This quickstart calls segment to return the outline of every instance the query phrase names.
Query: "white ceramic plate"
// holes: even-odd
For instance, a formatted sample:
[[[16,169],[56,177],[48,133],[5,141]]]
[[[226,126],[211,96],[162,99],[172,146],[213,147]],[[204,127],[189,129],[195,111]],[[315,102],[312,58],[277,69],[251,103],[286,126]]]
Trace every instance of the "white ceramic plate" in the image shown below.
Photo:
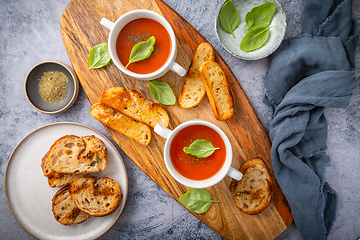
[[[5,192],[8,205],[14,217],[23,228],[30,234],[36,238],[41,239],[93,239],[99,237],[111,228],[118,219],[124,207],[126,201],[128,189],[128,182],[126,169],[120,154],[112,143],[103,135],[94,129],[87,126],[75,123],[64,122],[44,126],[32,132],[21,141],[14,150],[8,162],[5,175]],[[41,165],[41,160],[52,144],[59,138],[67,134],[71,134],[81,136],[93,135],[103,141],[108,151],[108,164],[104,172],[92,174],[94,176],[100,177],[104,176],[112,178],[119,184],[123,198],[118,209],[110,215],[105,217],[92,217],[83,223],[78,225],[66,226],[62,225],[55,220],[52,211],[52,199],[54,195],[59,188],[52,188],[48,185],[47,178],[43,176]]]
[[[229,53],[238,58],[246,60],[256,60],[264,58],[270,55],[278,48],[282,41],[284,37],[286,29],[286,17],[281,5],[277,0],[233,0],[234,5],[238,12],[240,18],[240,22],[238,26],[234,31],[235,39],[231,34],[226,32],[222,30],[219,24],[219,13],[222,6],[227,0],[225,0],[218,9],[217,14],[215,20],[215,31],[218,39],[222,45]],[[272,2],[276,4],[276,9],[272,21],[269,26],[277,25],[277,27],[271,28],[269,32],[269,37],[266,43],[260,48],[254,51],[250,52],[245,52],[240,49],[240,43],[243,38],[246,34],[244,32],[246,28],[245,17],[248,12],[254,7],[261,5],[266,2]]]

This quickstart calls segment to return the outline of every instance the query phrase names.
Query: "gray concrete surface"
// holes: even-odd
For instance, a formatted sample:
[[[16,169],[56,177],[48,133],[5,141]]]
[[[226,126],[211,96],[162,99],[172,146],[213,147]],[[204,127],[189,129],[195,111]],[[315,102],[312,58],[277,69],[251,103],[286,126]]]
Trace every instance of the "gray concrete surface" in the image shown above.
[[[47,115],[39,112],[30,106],[24,94],[24,80],[28,71],[37,63],[46,60],[57,60],[71,65],[61,39],[59,26],[62,13],[70,0],[0,0],[0,141],[0,239],[33,239],[19,224],[12,215],[6,202],[4,187],[4,176],[8,160],[16,145],[30,132],[46,124],[65,121],[77,122],[93,127],[109,137],[103,126],[89,115],[90,104],[81,88],[77,101],[71,109],[64,113],[56,115]],[[116,224],[99,239],[221,239],[220,236],[196,218],[168,195],[142,172],[119,148],[128,172],[129,184],[129,194],[124,210]],[[328,182],[339,194],[337,217],[329,237],[330,240],[354,240],[360,238],[360,183],[359,179],[360,169],[360,91],[357,87],[348,108],[344,109],[326,109],[325,113],[329,124],[328,148],[327,152],[331,159],[331,164],[327,171]],[[224,50],[216,38],[214,30],[214,15],[223,0],[187,0],[183,1],[173,0],[164,0],[203,35],[221,55],[233,71],[249,98],[266,130],[268,131],[271,119],[270,109],[262,102],[265,90],[263,80],[270,62],[268,58],[256,61],[247,61],[236,59]],[[301,35],[301,22],[302,0],[280,0],[287,17],[286,38]],[[303,239],[295,225],[291,225],[277,240],[299,240]],[[356,81],[360,82],[360,50],[358,45],[356,56]],[[353,9],[355,18],[360,22],[360,4],[358,0],[354,0]]]

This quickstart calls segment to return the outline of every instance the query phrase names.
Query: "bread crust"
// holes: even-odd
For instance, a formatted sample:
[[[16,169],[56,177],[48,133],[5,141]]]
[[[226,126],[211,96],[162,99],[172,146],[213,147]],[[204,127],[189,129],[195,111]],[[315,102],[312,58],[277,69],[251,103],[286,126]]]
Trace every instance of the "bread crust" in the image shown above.
[[[100,103],[101,103],[125,115],[138,121],[148,125],[153,128],[158,124],[160,124],[167,127],[169,123],[169,117],[165,109],[163,109],[160,105],[140,96],[140,93],[134,90],[130,89],[126,89],[122,87],[115,87],[105,90],[100,98]]]
[[[94,177],[84,177],[76,180],[71,184],[70,191],[71,197],[77,207],[82,211],[92,216],[98,216],[96,217],[106,216],[112,213],[119,207],[122,197],[121,191],[119,186],[113,179],[106,177],[102,177],[98,179]]]
[[[100,103],[96,103],[91,107],[90,112],[91,116],[97,120],[113,129],[122,134],[132,139],[145,146],[149,144],[151,140],[151,130],[149,126],[132,118],[128,117],[125,115],[105,105]]]
[[[108,159],[107,158],[107,150],[105,146],[101,140],[91,136],[80,137],[73,135],[67,135],[57,139],[54,143],[50,148],[48,157],[48,161],[51,169],[58,173],[68,173],[79,174],[97,172],[103,171],[106,168]]]
[[[192,108],[198,105],[204,98],[206,93],[204,85],[199,70],[201,64],[206,61],[215,61],[215,56],[214,51],[212,47],[209,43],[204,42],[199,45],[195,51],[192,61],[186,76],[184,82],[178,101],[179,106],[186,109]]]
[[[57,187],[61,187],[65,186],[69,184],[76,179],[84,176],[87,174],[75,174],[59,173],[55,172],[51,167],[49,163],[48,158],[49,152],[47,152],[42,159],[41,164],[42,171],[44,176],[47,177],[49,186],[53,188]]]
[[[233,98],[231,92],[229,83],[225,73],[221,67],[215,62],[211,61],[207,61],[202,64],[199,68],[208,98],[212,108],[215,118],[220,121],[225,121],[231,118],[234,112],[234,105]]]
[[[69,191],[70,187],[68,186],[63,188],[62,188],[57,191],[52,200],[52,211],[55,218],[58,222],[64,225],[69,226],[75,223],[75,224],[79,224],[85,221],[91,217],[91,216],[81,211],[74,203],[72,199]]]
[[[258,214],[265,210],[270,204],[273,196],[273,184],[270,177],[267,169],[264,163],[261,159],[257,158],[258,159],[251,159],[244,162],[240,168],[240,170],[243,174],[243,178],[238,182],[234,190],[234,199],[235,203],[239,210],[243,212],[251,215]]]

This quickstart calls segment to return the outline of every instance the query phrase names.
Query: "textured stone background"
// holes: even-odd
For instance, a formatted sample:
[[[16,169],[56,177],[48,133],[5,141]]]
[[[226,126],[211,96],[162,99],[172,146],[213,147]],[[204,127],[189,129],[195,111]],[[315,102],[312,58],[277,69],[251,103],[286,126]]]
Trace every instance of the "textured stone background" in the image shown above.
[[[74,106],[65,113],[53,116],[40,113],[31,107],[24,94],[23,86],[26,73],[37,63],[46,60],[57,60],[71,65],[61,39],[59,27],[61,15],[70,0],[0,0],[0,82],[0,153],[0,239],[33,239],[30,235],[21,228],[10,212],[5,199],[4,184],[4,176],[7,162],[16,145],[30,132],[46,124],[65,121],[77,122],[93,127],[109,137],[103,126],[89,115],[90,105],[82,89]],[[151,180],[119,149],[127,168],[129,183],[129,193],[123,213],[117,222],[101,239],[222,239],[219,235],[202,223],[168,195]],[[360,235],[360,186],[359,182],[360,164],[360,91],[358,87],[347,109],[326,109],[325,113],[329,123],[328,154],[333,161],[327,171],[328,183],[339,193],[339,201],[337,217],[329,237],[330,240],[347,239],[358,239]],[[271,111],[262,101],[264,94],[263,80],[269,65],[269,58],[257,61],[245,61],[234,58],[223,49],[216,38],[214,30],[214,16],[223,0],[164,0],[168,4],[198,30],[220,54],[233,71],[249,98],[266,130],[270,129]],[[302,0],[280,0],[287,17],[287,25],[286,38],[301,35],[301,22]],[[304,239],[292,223],[290,227],[277,239]],[[360,82],[360,51],[359,46],[356,53],[356,81]],[[360,0],[354,0],[353,7],[355,19],[360,20]]]

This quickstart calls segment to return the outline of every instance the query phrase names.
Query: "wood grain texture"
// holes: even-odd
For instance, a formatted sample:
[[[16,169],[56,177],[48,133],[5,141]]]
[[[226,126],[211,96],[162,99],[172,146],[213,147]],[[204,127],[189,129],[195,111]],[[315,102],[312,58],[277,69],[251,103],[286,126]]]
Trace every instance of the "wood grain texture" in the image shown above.
[[[149,90],[148,82],[134,79],[125,75],[112,64],[100,69],[88,69],[87,56],[91,48],[100,43],[106,42],[110,31],[100,24],[101,18],[105,17],[114,22],[119,17],[126,12],[137,9],[146,9],[154,11],[164,16],[169,22],[173,28],[177,38],[178,52],[176,61],[186,69],[189,67],[196,48],[200,43],[206,41],[194,28],[162,1],[158,0],[136,0],[132,1],[118,0],[72,0],[63,13],[60,24],[61,36],[70,61],[91,104],[97,103],[102,92],[109,88],[119,86],[129,89],[134,89],[150,100],[154,101]],[[177,103],[173,106],[163,106],[169,114],[170,120],[169,129],[173,129],[182,122],[193,119],[203,119],[213,123],[222,129],[228,136],[233,148],[233,167],[239,169],[242,163],[251,158],[260,158],[264,160],[268,169],[272,169],[270,152],[271,143],[260,121],[242,88],[230,69],[215,50],[215,59],[223,69],[229,80],[234,99],[235,113],[230,120],[223,122],[217,121],[213,115],[209,101],[206,97],[198,106],[192,109],[181,109]],[[292,216],[286,200],[277,184],[275,188],[274,199],[268,208],[260,214],[251,216],[240,212],[235,205],[230,189],[234,183],[231,178],[226,177],[223,181],[207,189],[213,198],[221,202],[212,205],[207,213],[194,215],[223,237],[229,239],[273,239],[280,235],[292,222]],[[175,181],[167,171],[163,158],[163,149],[165,140],[152,131],[152,140],[148,146],[143,146],[109,128],[104,126],[112,138],[134,163],[165,191],[177,201],[180,195],[186,192],[188,188]],[[184,77],[180,77],[171,71],[158,80],[169,83],[177,98],[181,91]],[[276,182],[272,171],[269,172],[275,183]]]

